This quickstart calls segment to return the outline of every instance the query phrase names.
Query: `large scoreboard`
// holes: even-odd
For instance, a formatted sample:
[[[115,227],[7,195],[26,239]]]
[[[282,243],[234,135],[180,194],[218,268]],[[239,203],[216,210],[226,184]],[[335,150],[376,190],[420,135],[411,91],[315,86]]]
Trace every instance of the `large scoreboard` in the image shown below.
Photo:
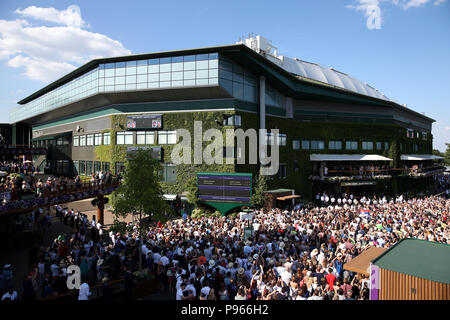
[[[198,198],[205,201],[241,203],[250,203],[250,199],[252,195],[252,174],[246,173],[234,173],[230,174],[226,173],[197,173],[198,194]]]
[[[128,130],[150,129],[161,129],[162,127],[162,116],[163,115],[160,114],[156,115],[144,115],[128,116],[127,119],[127,123],[126,125]]]

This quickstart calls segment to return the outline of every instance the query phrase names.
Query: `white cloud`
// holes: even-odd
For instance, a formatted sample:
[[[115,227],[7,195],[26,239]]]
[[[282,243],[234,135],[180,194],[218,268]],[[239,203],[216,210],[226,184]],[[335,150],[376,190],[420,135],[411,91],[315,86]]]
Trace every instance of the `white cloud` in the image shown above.
[[[119,41],[112,39],[105,35],[88,31],[70,24],[85,24],[80,15],[78,19],[66,20],[65,26],[33,26],[28,21],[21,19],[10,21],[0,19],[0,59],[7,59],[7,66],[25,69],[24,75],[30,79],[48,82],[56,79],[71,71],[80,65],[96,58],[131,54],[130,50],[126,49]],[[30,11],[28,7],[20,12],[28,12],[28,16],[32,16],[30,12],[35,12],[34,17],[38,17],[40,8],[30,7],[35,9]],[[46,20],[56,20],[51,17]],[[68,10],[58,12],[64,12]]]
[[[379,0],[358,0],[358,5],[354,6],[350,5],[346,7],[351,8],[352,8],[359,11],[363,11],[364,12],[364,16],[367,18],[366,23],[368,29],[381,29],[381,10],[379,6]]]
[[[82,27],[87,26],[86,22],[82,19],[81,15],[81,11],[79,7],[75,5],[71,5],[65,10],[58,10],[52,7],[48,8],[43,8],[32,6],[28,7],[23,10],[17,9],[15,12],[25,17],[29,17],[38,20],[53,22],[59,24],[69,26],[78,27]]]
[[[381,29],[382,18],[381,13],[381,8],[380,3],[391,3],[397,6],[399,6],[406,10],[410,8],[423,6],[432,0],[353,0],[358,4],[354,5],[348,5],[345,7],[349,8],[364,12],[364,16],[367,18],[366,23],[368,29]],[[438,5],[448,0],[435,0],[434,5]]]
[[[438,6],[443,3],[447,1],[448,0],[436,0],[434,3],[435,6]]]
[[[450,127],[445,127],[445,131],[450,131]]]

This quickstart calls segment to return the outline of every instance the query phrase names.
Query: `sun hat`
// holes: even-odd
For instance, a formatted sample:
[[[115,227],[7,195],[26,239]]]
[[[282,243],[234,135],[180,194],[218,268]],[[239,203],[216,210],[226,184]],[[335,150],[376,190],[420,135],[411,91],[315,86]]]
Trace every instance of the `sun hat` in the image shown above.
[[[285,246],[284,242],[280,242],[279,246],[280,248],[284,248]]]
[[[250,256],[247,260],[247,262],[251,263],[253,260]]]
[[[253,259],[256,259],[254,260],[258,259],[259,255],[258,254],[254,254],[253,257]]]
[[[242,274],[240,275],[244,274],[245,271],[244,268],[242,268],[242,267],[238,269],[238,274]]]
[[[233,266],[233,262],[229,262],[227,266],[230,270]]]
[[[209,263],[209,264],[212,268],[215,264],[215,261],[214,260],[210,260]]]
[[[99,266],[103,264],[104,260],[103,259],[99,259],[97,262],[97,266]]]

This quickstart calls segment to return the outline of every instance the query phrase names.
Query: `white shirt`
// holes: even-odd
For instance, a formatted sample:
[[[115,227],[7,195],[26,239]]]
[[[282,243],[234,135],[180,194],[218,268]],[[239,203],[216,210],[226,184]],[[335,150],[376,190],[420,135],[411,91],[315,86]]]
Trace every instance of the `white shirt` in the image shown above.
[[[90,289],[88,284],[87,283],[83,283],[80,287],[79,291],[79,295],[78,300],[88,300],[88,296],[91,295]]]
[[[201,293],[206,294],[204,295],[208,296],[211,289],[209,288],[211,287],[206,286],[201,289]]]
[[[14,292],[11,294],[8,292],[7,292],[3,295],[1,300],[4,300],[10,298],[12,300],[16,300],[18,295],[16,291],[12,291]]]
[[[168,258],[169,257],[164,256],[162,257],[161,257],[160,261],[162,262],[163,266],[165,266],[169,264],[170,262]]]

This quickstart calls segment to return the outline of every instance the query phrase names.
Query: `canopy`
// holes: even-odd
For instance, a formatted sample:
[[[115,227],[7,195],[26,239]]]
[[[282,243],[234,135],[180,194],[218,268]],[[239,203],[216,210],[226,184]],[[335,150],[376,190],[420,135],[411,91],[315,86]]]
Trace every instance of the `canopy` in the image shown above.
[[[351,271],[356,273],[360,273],[369,277],[370,273],[370,262],[384,253],[388,249],[375,247],[371,247],[360,254],[351,260],[343,266],[345,270]]]
[[[311,154],[310,157],[310,161],[392,161],[392,159],[383,156],[372,154]]]
[[[298,198],[301,196],[299,195],[290,195],[286,196],[278,197],[275,199],[283,201],[286,200],[291,199]]]
[[[43,135],[39,137],[31,139],[32,143],[33,141],[48,140],[54,140],[60,137],[70,135],[72,134],[72,131],[67,131],[69,132],[65,132],[56,134]]]
[[[429,154],[403,154],[405,155],[401,155],[400,159],[406,161],[414,161],[427,160],[431,160],[444,159],[443,157]]]

